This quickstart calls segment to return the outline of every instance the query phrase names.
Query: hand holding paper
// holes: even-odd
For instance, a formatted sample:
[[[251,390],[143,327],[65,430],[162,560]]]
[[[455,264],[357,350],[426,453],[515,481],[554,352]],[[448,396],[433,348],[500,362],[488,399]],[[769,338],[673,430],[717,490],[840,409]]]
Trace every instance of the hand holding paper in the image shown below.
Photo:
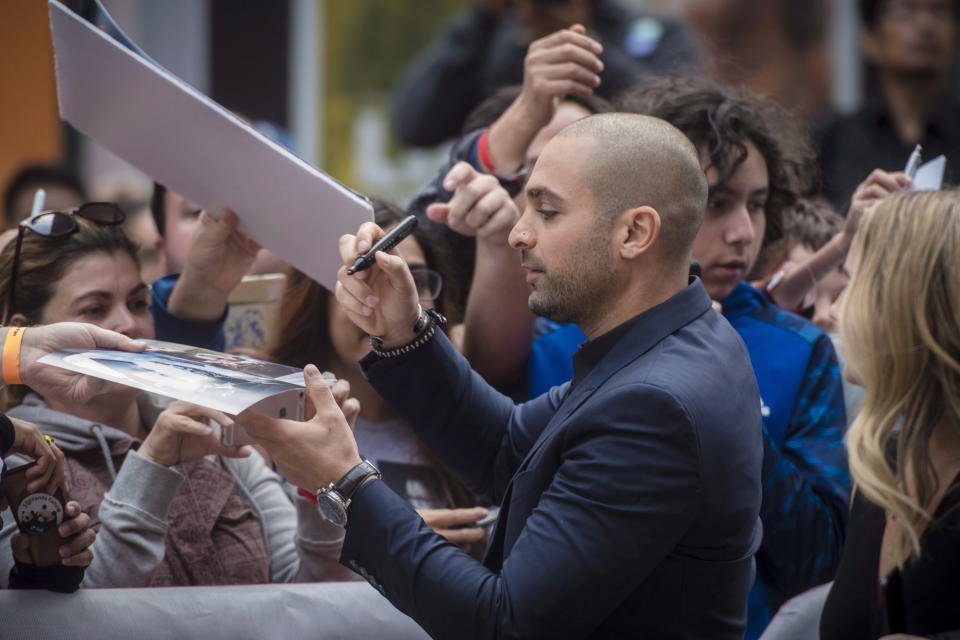
[[[233,420],[221,412],[185,402],[177,401],[172,403],[162,412],[138,451],[140,455],[164,466],[171,466],[196,460],[211,454],[234,458],[247,457],[252,451],[247,447],[227,447],[221,444],[219,436],[208,422],[212,420],[224,427],[232,425]]]
[[[206,212],[201,212],[199,223],[191,244],[181,276],[169,299],[169,312],[182,318],[199,322],[216,322],[223,314],[230,294],[237,286],[253,264],[260,246],[238,230],[239,221],[234,211],[226,209],[222,220],[216,220]]]
[[[255,438],[267,451],[278,470],[288,481],[312,493],[321,487],[340,480],[348,471],[361,462],[356,442],[344,413],[338,405],[333,392],[315,366],[309,364],[304,371],[307,394],[315,410],[314,417],[304,422],[282,419],[271,419],[249,410],[238,417],[249,434]]]

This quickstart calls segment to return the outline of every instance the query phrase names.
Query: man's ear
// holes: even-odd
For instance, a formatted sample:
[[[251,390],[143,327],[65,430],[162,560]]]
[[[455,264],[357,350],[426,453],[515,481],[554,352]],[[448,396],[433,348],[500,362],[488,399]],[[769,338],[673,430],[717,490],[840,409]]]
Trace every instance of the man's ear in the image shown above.
[[[28,322],[26,317],[20,313],[14,313],[10,320],[10,326],[21,327],[28,326]]]
[[[622,231],[618,249],[622,258],[629,260],[634,259],[649,251],[660,234],[661,221],[659,213],[652,207],[646,205],[625,211],[622,215]]]

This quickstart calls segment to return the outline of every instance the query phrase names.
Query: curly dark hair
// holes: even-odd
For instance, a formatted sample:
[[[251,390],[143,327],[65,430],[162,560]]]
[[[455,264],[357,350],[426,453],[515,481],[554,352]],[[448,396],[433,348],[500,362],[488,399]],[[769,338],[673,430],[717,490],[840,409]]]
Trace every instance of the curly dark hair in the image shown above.
[[[812,149],[804,136],[784,110],[771,101],[723,87],[706,79],[691,77],[668,77],[649,81],[621,95],[615,105],[621,110],[657,117],[671,123],[686,135],[698,149],[705,149],[710,158],[708,166],[717,170],[720,184],[729,179],[748,155],[746,141],[752,143],[765,158],[769,175],[769,194],[765,210],[766,218],[764,245],[776,241],[783,233],[785,211],[799,198],[816,192],[817,172]]]

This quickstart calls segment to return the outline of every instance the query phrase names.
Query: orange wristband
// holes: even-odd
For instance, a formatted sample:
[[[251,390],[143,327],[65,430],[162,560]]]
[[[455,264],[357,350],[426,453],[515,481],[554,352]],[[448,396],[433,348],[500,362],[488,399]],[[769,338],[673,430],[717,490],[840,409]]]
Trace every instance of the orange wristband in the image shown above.
[[[4,384],[22,384],[22,380],[20,376],[20,355],[22,339],[26,329],[25,327],[16,327],[9,330],[4,341],[2,357],[2,376]]]

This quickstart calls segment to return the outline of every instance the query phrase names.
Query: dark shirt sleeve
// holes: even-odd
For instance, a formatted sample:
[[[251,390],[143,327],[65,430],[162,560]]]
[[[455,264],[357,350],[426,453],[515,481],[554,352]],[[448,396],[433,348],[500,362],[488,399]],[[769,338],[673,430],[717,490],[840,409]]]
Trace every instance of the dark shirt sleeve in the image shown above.
[[[394,101],[395,129],[402,142],[415,146],[433,146],[457,135],[470,111],[486,97],[478,80],[487,55],[487,48],[499,23],[497,19],[473,8],[445,33],[439,42],[416,60],[401,80],[395,91]]]
[[[783,445],[777,445],[764,428],[763,495],[761,514],[764,530],[763,541],[758,554],[758,571],[765,581],[780,598],[771,604],[775,609],[787,599],[809,588],[832,580],[840,560],[844,538],[851,486],[844,443],[845,415],[840,369],[830,338],[822,334],[814,344]]]
[[[215,351],[223,351],[225,347],[224,323],[229,311],[229,306],[220,319],[212,323],[205,323],[186,320],[173,315],[167,308],[170,296],[180,274],[171,274],[156,280],[151,287],[152,300],[151,311],[154,319],[156,336],[158,340],[194,346]]]
[[[386,399],[409,424],[414,425],[418,436],[441,461],[472,492],[499,502],[508,481],[549,421],[566,392],[567,386],[559,387],[536,399],[518,406],[511,400],[491,387],[475,372],[441,331],[420,349],[394,358],[381,359],[371,353],[361,363],[362,371],[380,395]]]
[[[372,482],[358,491],[351,508],[341,560],[365,576],[397,606],[424,627],[435,638],[509,638],[588,637],[675,546],[694,520],[701,491],[696,440],[687,413],[667,392],[645,385],[634,384],[607,391],[604,414],[585,412],[579,421],[564,428],[565,450],[554,477],[542,494],[526,485],[529,470],[520,472],[513,480],[511,506],[530,499],[535,505],[498,573],[493,572],[425,526],[413,509],[381,482]],[[466,438],[471,426],[457,423],[456,431]],[[417,401],[427,400],[421,390]]]

